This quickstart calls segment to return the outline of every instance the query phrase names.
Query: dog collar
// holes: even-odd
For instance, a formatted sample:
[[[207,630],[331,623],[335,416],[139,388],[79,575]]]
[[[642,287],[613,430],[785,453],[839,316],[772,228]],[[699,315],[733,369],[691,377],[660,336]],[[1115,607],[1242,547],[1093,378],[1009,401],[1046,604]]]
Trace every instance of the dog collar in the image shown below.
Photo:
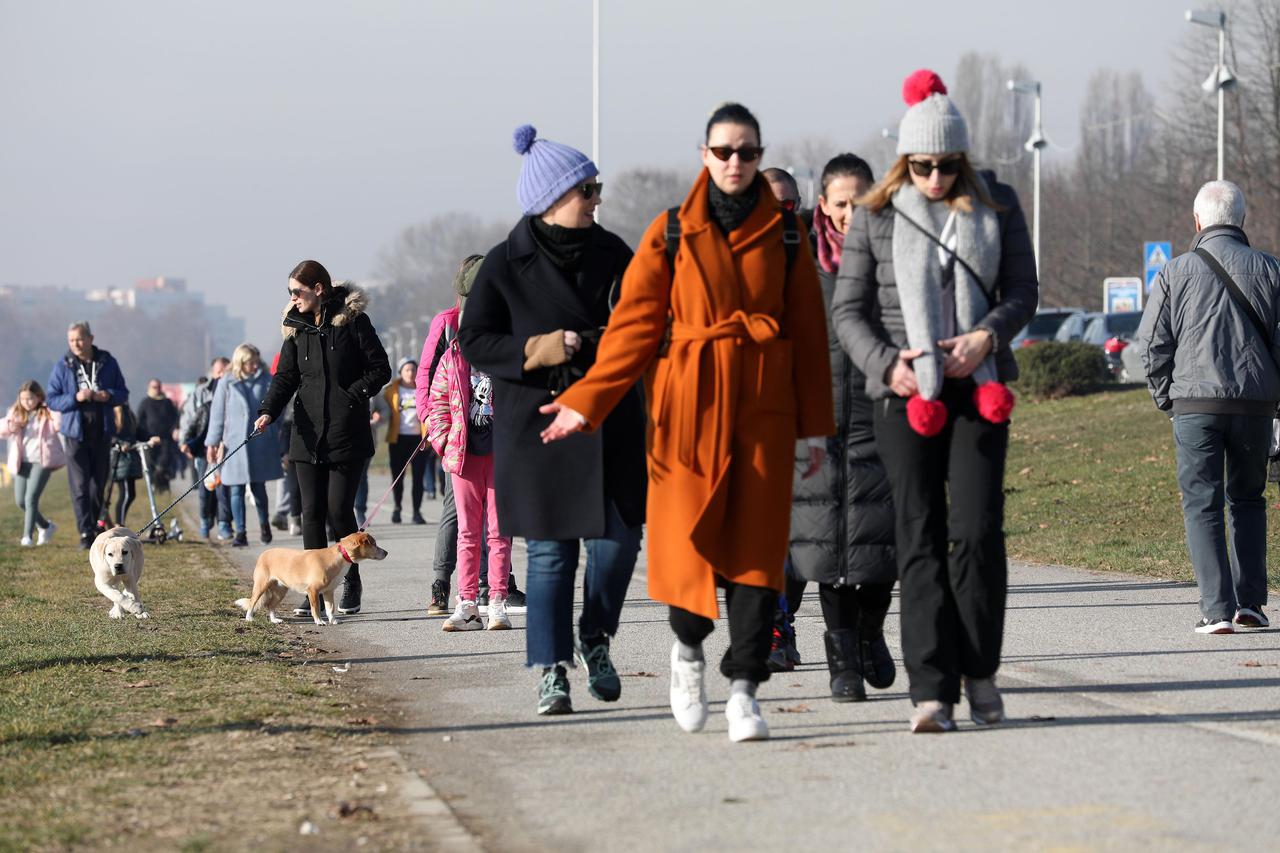
[[[349,564],[355,564],[355,561],[354,561],[341,543],[338,543],[338,547],[341,555]]]

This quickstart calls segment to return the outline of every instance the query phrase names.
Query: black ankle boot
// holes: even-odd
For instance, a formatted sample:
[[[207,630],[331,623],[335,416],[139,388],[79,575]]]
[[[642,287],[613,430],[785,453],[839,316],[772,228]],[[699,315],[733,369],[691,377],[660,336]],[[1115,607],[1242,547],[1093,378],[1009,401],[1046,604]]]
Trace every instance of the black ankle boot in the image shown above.
[[[858,636],[856,631],[847,629],[828,631],[824,634],[830,678],[830,687],[833,701],[844,702],[865,701],[867,697],[859,664]]]
[[[362,586],[358,564],[353,564],[348,570],[342,586],[337,606],[338,613],[343,615],[359,613],[361,608]]]
[[[867,684],[878,689],[885,689],[892,686],[896,678],[896,668],[883,634],[884,613],[869,613],[864,609],[861,614],[858,631],[860,667]]]

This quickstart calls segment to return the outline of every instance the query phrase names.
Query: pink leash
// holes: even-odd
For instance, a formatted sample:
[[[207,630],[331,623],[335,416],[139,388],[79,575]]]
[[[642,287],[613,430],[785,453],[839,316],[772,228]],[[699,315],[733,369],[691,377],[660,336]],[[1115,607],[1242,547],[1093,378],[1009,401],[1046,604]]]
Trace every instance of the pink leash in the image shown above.
[[[357,532],[364,532],[373,521],[385,501],[391,494],[395,486],[409,469],[414,458],[428,443],[427,437],[423,436],[420,442],[386,491],[375,504],[371,511],[367,513],[365,521],[359,528]]]

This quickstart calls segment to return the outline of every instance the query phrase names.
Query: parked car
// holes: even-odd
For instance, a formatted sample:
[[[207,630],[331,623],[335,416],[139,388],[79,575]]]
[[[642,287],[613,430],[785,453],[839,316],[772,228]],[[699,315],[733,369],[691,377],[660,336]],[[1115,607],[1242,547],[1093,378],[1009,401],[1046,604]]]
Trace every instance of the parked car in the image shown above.
[[[1089,322],[1095,318],[1103,315],[1098,312],[1079,311],[1066,318],[1058,328],[1054,336],[1054,340],[1060,342],[1080,342],[1083,338],[1084,332]]]
[[[1065,320],[1072,316],[1082,312],[1077,308],[1045,308],[1037,311],[1029,325],[1016,335],[1011,342],[1011,346],[1015,349],[1032,345],[1040,342],[1053,340],[1056,333]]]
[[[1108,367],[1115,377],[1124,379],[1125,370],[1121,354],[1133,338],[1136,333],[1142,317],[1142,311],[1132,311],[1099,315],[1093,318],[1086,327],[1082,338],[1082,342],[1102,347],[1105,353]]]

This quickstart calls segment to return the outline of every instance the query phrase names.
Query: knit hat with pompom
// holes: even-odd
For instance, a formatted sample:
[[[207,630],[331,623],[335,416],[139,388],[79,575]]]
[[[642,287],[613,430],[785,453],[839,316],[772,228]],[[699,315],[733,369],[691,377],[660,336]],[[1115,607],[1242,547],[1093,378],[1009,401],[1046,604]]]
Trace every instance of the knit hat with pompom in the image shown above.
[[[948,95],[946,86],[935,72],[922,68],[908,76],[903,84],[903,97],[909,108],[899,126],[897,149],[899,155],[919,154],[936,155],[970,150],[966,122]]]
[[[538,215],[547,211],[555,201],[576,185],[598,175],[598,168],[586,155],[572,147],[537,137],[536,127],[524,125],[514,131],[513,142],[515,151],[524,157],[517,188],[517,197],[525,215]]]

